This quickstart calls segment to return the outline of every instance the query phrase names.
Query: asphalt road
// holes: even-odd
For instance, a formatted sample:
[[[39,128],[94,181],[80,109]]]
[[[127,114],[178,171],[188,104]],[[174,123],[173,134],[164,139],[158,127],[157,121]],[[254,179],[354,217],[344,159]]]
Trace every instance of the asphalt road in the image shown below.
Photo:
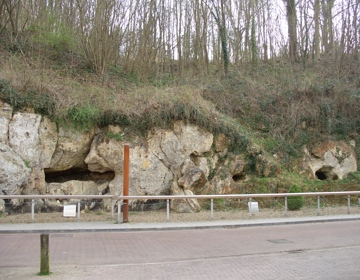
[[[0,279],[173,279],[324,279],[360,279],[360,221],[344,221],[339,222],[292,225],[264,226],[229,229],[182,230],[138,232],[55,233],[50,235],[50,276],[36,276],[40,269],[40,234],[0,234]]]

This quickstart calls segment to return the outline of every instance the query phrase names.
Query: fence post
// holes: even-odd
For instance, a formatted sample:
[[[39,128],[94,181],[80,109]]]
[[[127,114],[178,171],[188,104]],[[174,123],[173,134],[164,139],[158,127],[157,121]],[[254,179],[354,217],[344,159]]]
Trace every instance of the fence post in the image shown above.
[[[287,217],[287,211],[288,207],[287,202],[287,197],[285,197],[285,217]]]
[[[77,212],[78,221],[80,221],[80,200],[79,198],[77,205],[77,211],[78,213]]]
[[[114,218],[114,211],[115,203],[114,199],[111,199],[111,216],[113,220]]]
[[[320,213],[320,196],[318,196],[317,199],[317,214],[319,217]]]
[[[350,195],[348,195],[348,214],[350,214]]]
[[[170,202],[168,198],[166,204],[167,202],[167,217],[166,222],[169,222],[170,220]]]
[[[47,233],[45,234],[41,234],[40,237],[41,254],[40,257],[40,275],[49,275],[50,271],[49,252],[49,234]]]
[[[35,205],[35,201],[36,200],[32,199],[31,206],[31,217],[33,223],[34,221],[34,213]]]
[[[213,207],[214,209],[213,205],[214,207],[213,199],[211,199],[211,220],[213,220],[214,216]]]
[[[122,201],[118,200],[118,220],[117,221],[119,225],[121,222],[121,213]]]
[[[252,198],[250,198],[249,201],[249,206],[250,218],[252,218]]]

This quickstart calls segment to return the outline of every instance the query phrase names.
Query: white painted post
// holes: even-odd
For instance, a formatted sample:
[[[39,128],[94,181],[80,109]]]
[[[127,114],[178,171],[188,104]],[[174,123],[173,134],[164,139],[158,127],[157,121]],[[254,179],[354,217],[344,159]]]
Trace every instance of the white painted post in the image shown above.
[[[36,200],[32,199],[31,209],[31,213],[32,217],[31,215],[32,219],[32,222],[34,222],[34,215],[35,201]]]
[[[118,216],[117,223],[120,224],[121,222],[121,204],[122,204],[120,200],[118,200]]]
[[[348,195],[348,214],[350,214],[350,195]]]
[[[249,201],[249,206],[250,218],[252,218],[252,198],[250,198]]]
[[[77,207],[77,208],[78,214],[77,212],[78,221],[80,221],[80,200],[78,200]]]
[[[112,198],[111,203],[111,214],[113,220],[114,217],[114,212],[115,202]]]
[[[212,221],[214,217],[213,208],[214,204],[213,206],[213,199],[211,199],[211,219]]]

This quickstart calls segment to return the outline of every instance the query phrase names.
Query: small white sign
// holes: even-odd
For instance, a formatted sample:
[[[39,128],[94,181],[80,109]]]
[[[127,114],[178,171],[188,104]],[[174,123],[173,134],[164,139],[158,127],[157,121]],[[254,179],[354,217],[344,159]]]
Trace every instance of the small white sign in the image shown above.
[[[63,212],[63,217],[76,217],[76,205],[64,205]]]
[[[250,214],[257,213],[259,212],[258,203],[259,202],[248,202],[248,205]]]

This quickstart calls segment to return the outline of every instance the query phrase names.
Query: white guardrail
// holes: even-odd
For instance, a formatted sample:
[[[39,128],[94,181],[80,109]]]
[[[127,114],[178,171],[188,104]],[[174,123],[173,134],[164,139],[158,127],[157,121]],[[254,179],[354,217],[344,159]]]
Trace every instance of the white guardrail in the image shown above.
[[[251,203],[253,198],[284,198],[284,206],[285,216],[287,216],[287,198],[292,196],[313,197],[317,197],[317,215],[320,215],[320,203],[321,197],[330,196],[347,196],[348,215],[350,212],[350,200],[351,196],[360,195],[360,191],[343,191],[339,192],[319,192],[297,193],[281,193],[259,194],[241,194],[219,195],[159,195],[137,196],[98,195],[0,195],[0,199],[6,200],[17,199],[27,199],[32,201],[31,216],[32,221],[34,222],[35,199],[77,199],[77,210],[78,220],[80,220],[80,199],[110,199],[112,207],[112,218],[114,218],[114,211],[116,203],[118,204],[117,222],[120,223],[121,211],[121,207],[124,200],[167,200],[167,221],[170,221],[170,200],[183,199],[211,199],[210,212],[210,218],[212,221],[214,212],[213,204],[213,200],[218,198],[229,199],[249,199],[250,213],[251,216]]]

